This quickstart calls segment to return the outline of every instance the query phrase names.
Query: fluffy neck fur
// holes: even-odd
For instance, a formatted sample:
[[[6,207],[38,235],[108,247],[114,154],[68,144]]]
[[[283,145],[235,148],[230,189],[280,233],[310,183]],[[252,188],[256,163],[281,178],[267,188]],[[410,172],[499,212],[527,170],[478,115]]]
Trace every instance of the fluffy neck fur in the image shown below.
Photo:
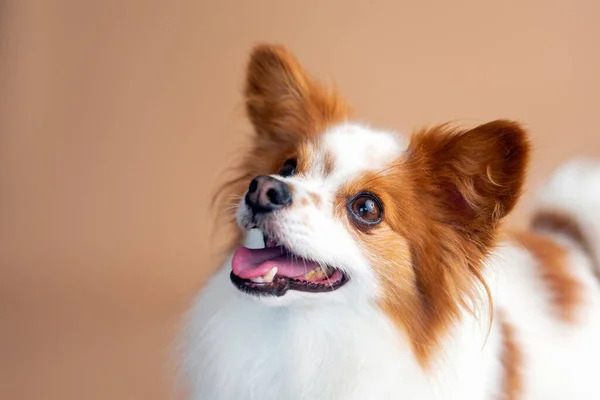
[[[229,259],[208,284],[199,299],[191,319],[188,361],[186,368],[191,375],[193,399],[227,399],[231,398],[258,399],[348,399],[382,398],[435,399],[493,398],[501,371],[498,359],[501,338],[495,324],[489,331],[487,308],[481,307],[482,314],[475,318],[470,312],[463,312],[441,340],[427,368],[421,365],[414,351],[415,346],[398,328],[394,321],[374,303],[332,304],[321,307],[296,306],[288,307],[266,307],[238,291],[229,282]]]

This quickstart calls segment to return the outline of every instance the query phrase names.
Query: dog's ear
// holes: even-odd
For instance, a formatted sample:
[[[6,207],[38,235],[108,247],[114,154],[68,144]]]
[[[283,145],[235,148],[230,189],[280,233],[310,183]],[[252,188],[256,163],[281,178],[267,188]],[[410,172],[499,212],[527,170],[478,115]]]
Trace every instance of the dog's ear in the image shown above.
[[[409,160],[417,180],[416,186],[436,204],[437,218],[451,224],[475,239],[484,241],[486,231],[494,228],[498,222],[512,210],[520,196],[528,164],[530,147],[528,138],[523,128],[515,122],[503,120],[496,120],[479,126],[473,129],[464,131],[449,129],[443,126],[423,131],[413,136],[409,148]]]
[[[258,135],[265,135],[278,141],[285,140],[299,136],[304,137],[321,132],[328,125],[334,122],[338,122],[347,117],[348,109],[344,101],[340,99],[334,90],[328,89],[312,79],[303,69],[294,56],[281,46],[271,45],[261,45],[254,48],[248,65],[245,92],[245,100],[248,115]]]

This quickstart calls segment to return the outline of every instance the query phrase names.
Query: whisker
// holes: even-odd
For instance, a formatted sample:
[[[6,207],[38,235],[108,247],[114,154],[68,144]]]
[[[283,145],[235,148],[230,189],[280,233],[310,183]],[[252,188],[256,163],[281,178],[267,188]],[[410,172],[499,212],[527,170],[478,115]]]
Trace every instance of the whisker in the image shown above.
[[[329,278],[328,271],[329,267],[328,269],[327,265],[321,265],[321,263],[319,263],[319,267],[324,271],[329,287],[333,290],[334,289],[333,284]]]
[[[306,259],[304,258],[302,259],[303,261],[305,272],[306,275],[308,272],[306,263]]]

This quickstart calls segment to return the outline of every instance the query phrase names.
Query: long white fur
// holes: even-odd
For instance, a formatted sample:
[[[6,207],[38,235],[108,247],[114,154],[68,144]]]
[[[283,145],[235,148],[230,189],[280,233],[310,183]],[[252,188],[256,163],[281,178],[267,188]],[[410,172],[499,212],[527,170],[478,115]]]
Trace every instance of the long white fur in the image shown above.
[[[499,358],[502,350],[498,318],[488,327],[489,316],[482,306],[477,319],[468,313],[448,332],[431,368],[423,370],[412,353],[409,342],[375,303],[379,293],[379,284],[354,239],[334,220],[330,196],[347,179],[370,170],[376,170],[392,159],[405,150],[406,142],[397,136],[360,126],[347,124],[335,128],[326,135],[325,150],[334,152],[337,159],[332,176],[325,178],[316,173],[289,179],[297,191],[315,191],[324,199],[322,208],[311,205],[282,216],[274,230],[285,231],[286,245],[294,250],[346,270],[353,279],[336,292],[316,294],[290,292],[278,299],[251,297],[237,290],[230,282],[231,258],[227,260],[202,291],[192,307],[184,341],[185,357],[184,368],[193,400],[246,399],[348,399],[466,399],[489,400],[501,398],[503,371]],[[600,289],[594,277],[590,260],[567,238],[558,237],[570,250],[570,269],[584,284],[583,303],[577,324],[570,325],[555,317],[549,308],[549,293],[545,292],[534,260],[525,249],[511,243],[501,243],[486,262],[486,275],[496,308],[503,310],[503,316],[514,328],[517,342],[523,353],[523,399],[600,399]],[[560,171],[543,193],[542,204],[551,204],[587,221],[587,234],[600,247],[600,165],[574,164]],[[246,245],[261,248],[262,237],[250,232]],[[244,206],[240,205],[237,218],[244,224]],[[353,140],[344,139],[341,132],[353,134]]]

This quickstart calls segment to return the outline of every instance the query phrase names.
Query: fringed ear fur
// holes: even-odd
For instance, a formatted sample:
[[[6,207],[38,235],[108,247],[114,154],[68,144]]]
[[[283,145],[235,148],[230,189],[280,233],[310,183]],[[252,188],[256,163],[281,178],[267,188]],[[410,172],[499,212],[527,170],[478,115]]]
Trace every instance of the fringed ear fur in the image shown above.
[[[254,48],[252,52],[247,70],[245,97],[247,113],[258,135],[267,136],[275,141],[287,140],[319,134],[331,123],[340,121],[348,116],[349,110],[346,104],[333,89],[325,87],[309,76],[291,53],[282,46],[272,45],[261,45]]]
[[[409,149],[411,163],[416,166],[415,171],[423,171],[428,190],[436,200],[445,220],[459,228],[477,236],[495,228],[496,224],[512,210],[520,197],[529,161],[530,145],[525,131],[518,123],[505,120],[496,120],[465,131],[453,130],[442,126],[420,132],[413,136]]]

